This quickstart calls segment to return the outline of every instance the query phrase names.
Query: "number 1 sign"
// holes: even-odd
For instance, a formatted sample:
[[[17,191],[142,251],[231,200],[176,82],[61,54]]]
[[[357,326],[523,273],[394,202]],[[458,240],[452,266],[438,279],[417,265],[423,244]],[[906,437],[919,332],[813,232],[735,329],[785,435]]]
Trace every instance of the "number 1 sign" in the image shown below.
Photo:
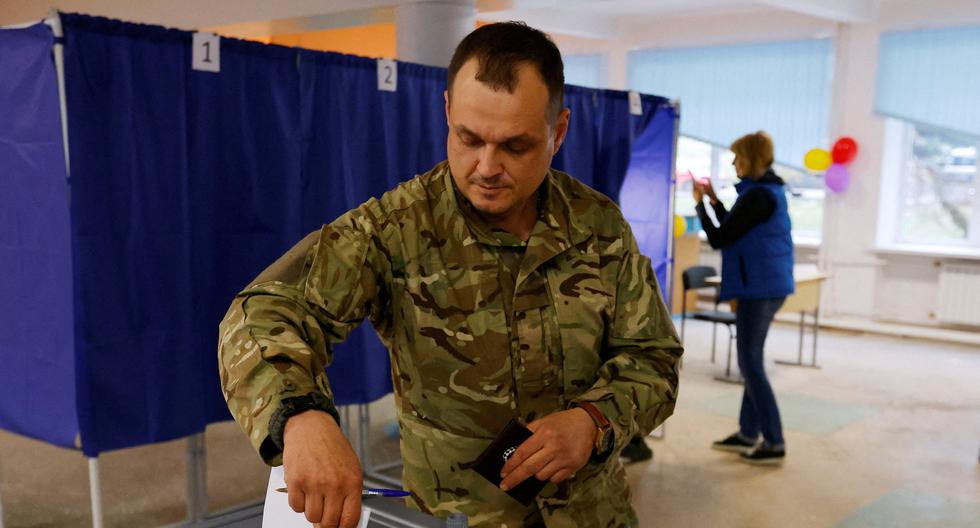
[[[220,72],[220,36],[208,33],[193,33],[192,56],[192,67],[194,70],[214,72]]]

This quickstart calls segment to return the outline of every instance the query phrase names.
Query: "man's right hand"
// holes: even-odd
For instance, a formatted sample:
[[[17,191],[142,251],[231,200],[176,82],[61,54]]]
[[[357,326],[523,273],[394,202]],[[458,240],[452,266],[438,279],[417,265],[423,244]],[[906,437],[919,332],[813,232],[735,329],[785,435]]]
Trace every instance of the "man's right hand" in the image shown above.
[[[305,513],[307,520],[324,528],[356,528],[361,512],[361,498],[363,479],[359,460],[333,417],[323,411],[311,410],[290,417],[286,423],[283,438],[284,447],[283,456],[284,475],[288,490],[288,501],[291,508],[298,513]]]

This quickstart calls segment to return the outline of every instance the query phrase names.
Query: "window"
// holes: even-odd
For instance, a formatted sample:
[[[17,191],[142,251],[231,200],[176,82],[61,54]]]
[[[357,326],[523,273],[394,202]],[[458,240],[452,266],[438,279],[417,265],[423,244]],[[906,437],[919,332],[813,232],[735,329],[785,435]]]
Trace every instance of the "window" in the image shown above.
[[[710,178],[719,198],[730,209],[737,196],[734,185],[739,181],[732,165],[734,155],[730,150],[691,138],[683,136],[678,141],[677,164],[677,182],[675,200],[675,213],[684,216],[696,216],[695,203],[691,195],[692,178],[701,179]],[[776,163],[773,168],[786,183],[789,212],[793,226],[794,241],[816,243],[820,241],[823,219],[824,187],[821,179],[803,171]]]
[[[675,49],[648,49],[632,51],[628,57],[629,84],[632,89],[679,99],[681,104],[681,138],[678,146],[675,212],[685,216],[695,215],[688,170],[697,178],[711,178],[720,199],[729,207],[734,201],[737,178],[731,164],[733,156],[726,146],[742,135],[761,129],[773,136],[776,162],[774,169],[786,182],[795,242],[819,243],[822,231],[824,190],[822,179],[803,172],[801,165],[806,150],[827,143],[827,118],[830,102],[833,59],[830,38]]]
[[[801,170],[776,164],[775,169],[778,175],[782,177],[786,183],[789,213],[792,222],[794,241],[799,242],[819,243],[821,239],[823,220],[825,186],[822,178]]]
[[[976,67],[980,60],[980,26],[883,33],[880,40],[876,88],[875,109],[878,114],[911,123],[927,124],[938,129],[956,131],[980,137],[980,98],[976,89],[980,81],[980,68]]]
[[[817,39],[674,49],[646,49],[631,51],[628,56],[628,80],[630,89],[680,100],[681,109],[680,131],[682,135],[725,147],[740,136],[762,129],[774,138],[776,162],[792,166],[801,166],[804,155],[811,148],[827,144],[827,129],[833,62],[831,39]]]
[[[599,54],[586,54],[584,55],[569,55],[563,57],[565,82],[569,84],[592,88],[601,88],[603,84],[601,80],[604,72],[604,65],[603,56]]]
[[[696,216],[695,203],[691,194],[693,185],[692,176],[697,179],[710,178],[714,181],[711,163],[714,148],[709,144],[682,136],[678,141],[676,164],[675,214],[687,217]],[[719,191],[721,187],[715,186]]]
[[[880,40],[875,105],[876,113],[887,118],[878,222],[878,244],[880,248],[953,255],[980,255],[980,201],[978,197],[977,154],[980,147],[980,97],[976,88],[980,78],[980,69],[963,65],[976,65],[980,59],[980,26],[883,33]]]
[[[889,198],[882,201],[882,228],[886,231],[879,234],[879,239],[886,245],[910,244],[935,246],[980,248],[980,198],[978,194],[978,152],[980,148],[980,137],[931,126],[892,119],[888,126],[884,185],[892,187]]]

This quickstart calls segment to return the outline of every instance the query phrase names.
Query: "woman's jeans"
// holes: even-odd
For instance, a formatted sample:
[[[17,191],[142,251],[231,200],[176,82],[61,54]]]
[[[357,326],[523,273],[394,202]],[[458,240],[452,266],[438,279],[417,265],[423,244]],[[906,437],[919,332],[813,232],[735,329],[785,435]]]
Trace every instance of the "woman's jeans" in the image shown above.
[[[784,303],[785,297],[763,299],[739,299],[736,311],[737,349],[738,365],[744,379],[744,388],[739,421],[741,435],[754,440],[761,433],[765,443],[778,448],[784,446],[781,422],[775,396],[764,369],[764,345],[770,325],[775,314]]]

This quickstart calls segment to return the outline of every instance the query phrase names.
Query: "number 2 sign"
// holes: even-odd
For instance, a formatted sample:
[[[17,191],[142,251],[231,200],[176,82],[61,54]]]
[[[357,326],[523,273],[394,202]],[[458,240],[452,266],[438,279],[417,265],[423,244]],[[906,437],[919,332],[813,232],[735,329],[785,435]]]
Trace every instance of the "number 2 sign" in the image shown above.
[[[397,64],[395,60],[387,59],[378,59],[377,63],[378,85],[378,90],[394,92],[397,91]]]

